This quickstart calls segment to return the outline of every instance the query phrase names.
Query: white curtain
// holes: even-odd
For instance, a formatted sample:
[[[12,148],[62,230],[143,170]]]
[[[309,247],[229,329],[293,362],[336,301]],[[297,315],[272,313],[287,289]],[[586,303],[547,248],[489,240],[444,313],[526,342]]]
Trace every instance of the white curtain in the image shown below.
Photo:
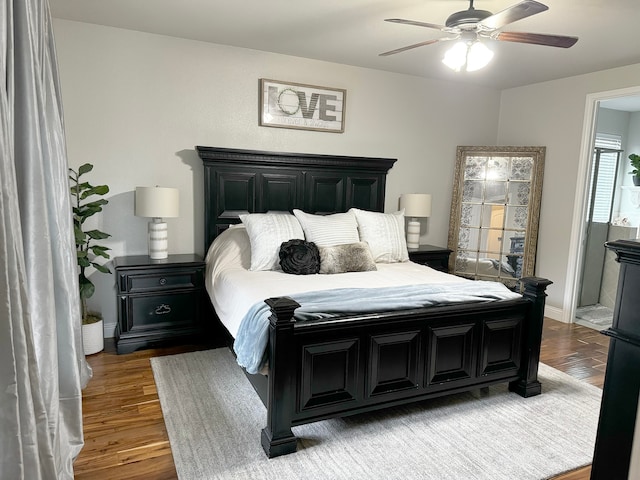
[[[73,461],[83,446],[81,400],[81,388],[92,375],[82,352],[77,275],[68,182],[63,120],[56,59],[48,0],[0,0],[0,348],[0,478],[10,480],[73,479]]]

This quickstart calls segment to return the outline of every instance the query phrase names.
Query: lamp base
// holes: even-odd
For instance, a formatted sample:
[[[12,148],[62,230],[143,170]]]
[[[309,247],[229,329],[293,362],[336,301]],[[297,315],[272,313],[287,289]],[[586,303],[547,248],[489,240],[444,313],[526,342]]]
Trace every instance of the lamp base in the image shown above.
[[[148,241],[149,257],[154,260],[159,259],[166,259],[168,256],[168,230],[167,223],[163,222],[159,219],[155,220],[148,223]]]
[[[412,220],[408,222],[407,231],[407,248],[418,248],[420,239],[420,225],[419,221]]]

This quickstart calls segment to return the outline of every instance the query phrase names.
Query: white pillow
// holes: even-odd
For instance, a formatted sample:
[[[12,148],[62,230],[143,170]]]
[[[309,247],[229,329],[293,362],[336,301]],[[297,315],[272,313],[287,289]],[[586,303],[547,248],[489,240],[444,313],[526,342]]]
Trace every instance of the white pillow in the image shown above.
[[[360,242],[357,221],[353,212],[340,213],[328,215],[317,215],[309,214],[294,208],[293,213],[298,220],[304,232],[306,241],[315,243],[319,247],[327,247],[344,244],[350,244]]]
[[[248,214],[240,215],[240,219],[245,226],[250,239],[251,249],[251,265],[249,270],[253,271],[264,270],[279,270],[279,251],[282,243],[292,239],[304,239],[304,233],[297,219],[289,213],[267,213],[265,214]]]
[[[238,268],[249,269],[251,264],[251,251],[250,240],[245,226],[241,224],[230,225],[229,228],[219,234],[212,243],[205,259],[208,269],[210,265],[213,270],[229,268]]]
[[[404,210],[389,214],[373,212],[352,208],[349,211],[354,213],[356,217],[361,241],[368,243],[373,257],[376,263],[387,263],[404,262],[409,260],[405,235],[405,229]]]

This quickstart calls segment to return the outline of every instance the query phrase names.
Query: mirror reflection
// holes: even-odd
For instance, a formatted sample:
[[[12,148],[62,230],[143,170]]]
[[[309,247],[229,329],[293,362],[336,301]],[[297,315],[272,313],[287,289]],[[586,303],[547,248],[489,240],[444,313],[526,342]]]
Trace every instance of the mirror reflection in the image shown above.
[[[453,252],[450,258],[450,272],[470,278],[500,281],[514,287],[520,277],[533,275],[534,269],[545,147],[458,147],[448,246]]]

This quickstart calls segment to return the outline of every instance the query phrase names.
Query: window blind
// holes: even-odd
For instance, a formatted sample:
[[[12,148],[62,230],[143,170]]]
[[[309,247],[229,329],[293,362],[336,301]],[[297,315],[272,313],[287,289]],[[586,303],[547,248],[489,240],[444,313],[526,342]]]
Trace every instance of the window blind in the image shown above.
[[[619,152],[621,148],[621,136],[617,135],[602,133],[597,133],[595,140],[594,158],[593,158],[591,174],[592,181],[590,195],[590,202],[593,201],[593,207],[591,217],[592,222],[598,222],[607,223],[611,221],[611,213],[614,196],[614,192]]]

